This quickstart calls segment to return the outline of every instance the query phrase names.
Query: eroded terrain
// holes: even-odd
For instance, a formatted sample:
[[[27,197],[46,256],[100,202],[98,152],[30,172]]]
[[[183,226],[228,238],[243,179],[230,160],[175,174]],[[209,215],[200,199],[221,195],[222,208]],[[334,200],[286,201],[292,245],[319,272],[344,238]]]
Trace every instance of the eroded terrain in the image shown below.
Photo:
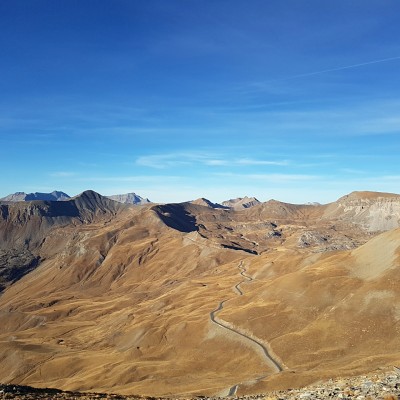
[[[91,191],[57,206],[49,202],[1,203],[1,272],[3,292],[0,297],[0,377],[1,382],[67,390],[162,396],[218,396],[251,394],[303,386],[322,379],[366,373],[381,367],[396,365],[400,360],[400,324],[399,255],[400,241],[398,195],[354,193],[326,206],[288,204],[272,201],[237,211],[192,203],[164,205],[122,206]]]

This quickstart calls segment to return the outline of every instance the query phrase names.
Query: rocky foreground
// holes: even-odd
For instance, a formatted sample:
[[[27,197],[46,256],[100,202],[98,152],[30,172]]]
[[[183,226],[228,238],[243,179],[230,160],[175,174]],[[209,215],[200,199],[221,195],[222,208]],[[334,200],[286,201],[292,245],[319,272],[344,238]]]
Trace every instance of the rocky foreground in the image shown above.
[[[348,400],[352,399],[359,400],[400,400],[400,369],[395,367],[393,371],[372,374],[348,378],[338,379],[333,379],[312,385],[299,389],[293,389],[256,395],[236,397],[241,400],[292,400],[296,399],[304,400],[335,399]],[[26,386],[10,385],[0,385],[0,395],[1,399],[16,399],[20,400],[43,399],[64,399],[68,400],[77,399],[85,400],[94,399],[118,399],[122,400],[137,399],[158,399],[154,397],[126,396],[114,394],[66,392],[55,389],[39,389]],[[213,400],[211,397],[197,397],[198,399]]]

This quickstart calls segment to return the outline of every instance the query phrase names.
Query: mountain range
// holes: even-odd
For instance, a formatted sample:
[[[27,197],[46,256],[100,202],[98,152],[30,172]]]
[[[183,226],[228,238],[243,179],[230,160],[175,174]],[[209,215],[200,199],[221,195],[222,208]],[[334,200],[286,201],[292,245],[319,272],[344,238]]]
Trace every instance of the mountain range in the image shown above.
[[[17,192],[0,199],[0,201],[10,202],[29,201],[37,200],[50,201],[63,201],[67,200],[71,198],[68,194],[60,191],[54,191],[50,193],[41,193],[37,192],[28,194],[24,192]],[[150,203],[150,200],[142,197],[132,192],[132,193],[123,194],[117,195],[107,196],[108,198],[124,204],[131,204],[140,205]]]
[[[5,196],[7,197],[0,198],[0,201],[8,202],[31,201],[37,200],[50,201],[64,201],[72,198],[67,194],[60,191],[54,191],[50,193],[42,193],[38,192],[32,193],[18,192]],[[232,199],[222,202],[222,204],[214,203],[207,199],[201,198],[191,202],[194,204],[204,205],[213,208],[228,208],[238,210],[254,206],[261,203],[255,197],[247,197]],[[128,204],[142,205],[152,202],[148,199],[140,196],[133,192],[130,193],[106,196],[110,199],[121,203]]]
[[[71,197],[64,192],[58,191],[54,191],[50,193],[43,193],[37,192],[28,194],[24,192],[17,192],[13,194],[8,195],[5,197],[0,199],[0,201],[7,201],[11,202],[26,201],[40,200],[47,201],[62,201],[67,200]]]
[[[241,395],[304,386],[319,380],[361,374],[400,364],[400,274],[400,195],[374,192],[353,192],[327,205],[311,204],[298,205],[272,200],[262,203],[249,198],[218,205],[206,199],[170,204],[146,203],[140,207],[114,201],[90,190],[64,201],[0,201],[0,382],[61,389],[158,396],[212,396]]]

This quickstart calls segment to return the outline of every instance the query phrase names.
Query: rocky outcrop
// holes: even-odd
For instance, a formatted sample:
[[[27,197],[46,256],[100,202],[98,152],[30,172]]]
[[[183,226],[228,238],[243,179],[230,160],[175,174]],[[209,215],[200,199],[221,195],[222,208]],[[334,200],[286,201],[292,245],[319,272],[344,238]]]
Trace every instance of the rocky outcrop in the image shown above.
[[[368,232],[375,232],[386,231],[400,227],[400,196],[396,194],[369,192],[354,192],[341,198],[327,206],[323,216],[324,219],[332,220],[336,219],[349,222],[353,224],[358,225]]]
[[[34,255],[28,250],[23,250],[11,249],[7,251],[0,249],[0,293],[10,284],[16,281],[26,274],[34,269],[39,264],[40,258]]]
[[[229,208],[236,210],[246,209],[257,205],[260,204],[260,201],[254,197],[250,197],[244,196],[246,197],[241,197],[233,199],[232,199],[222,202],[222,205]]]
[[[147,204],[152,202],[147,198],[144,198],[132,192],[132,193],[123,194],[107,196],[110,199],[116,201],[120,203],[127,204],[142,205]]]

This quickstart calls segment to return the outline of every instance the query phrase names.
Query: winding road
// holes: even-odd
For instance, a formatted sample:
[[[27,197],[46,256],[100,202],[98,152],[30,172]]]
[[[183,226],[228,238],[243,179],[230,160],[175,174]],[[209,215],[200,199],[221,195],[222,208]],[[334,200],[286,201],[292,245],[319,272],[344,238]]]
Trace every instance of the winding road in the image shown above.
[[[229,299],[224,299],[226,300],[221,301],[216,309],[210,312],[210,318],[212,322],[222,328],[230,331],[238,335],[246,340],[250,342],[261,350],[263,355],[265,359],[267,365],[278,373],[283,371],[283,366],[273,357],[265,344],[259,339],[252,337],[245,333],[238,330],[222,320],[215,315],[223,309],[224,305]],[[246,270],[244,266],[242,260],[238,266],[240,273],[245,279],[239,283],[234,286],[235,289],[240,296],[244,295],[240,287],[241,284],[247,281],[251,281],[254,279],[246,274]],[[239,384],[237,384],[229,388],[228,396],[233,396],[236,394]],[[270,375],[270,374],[255,378],[258,381]]]

